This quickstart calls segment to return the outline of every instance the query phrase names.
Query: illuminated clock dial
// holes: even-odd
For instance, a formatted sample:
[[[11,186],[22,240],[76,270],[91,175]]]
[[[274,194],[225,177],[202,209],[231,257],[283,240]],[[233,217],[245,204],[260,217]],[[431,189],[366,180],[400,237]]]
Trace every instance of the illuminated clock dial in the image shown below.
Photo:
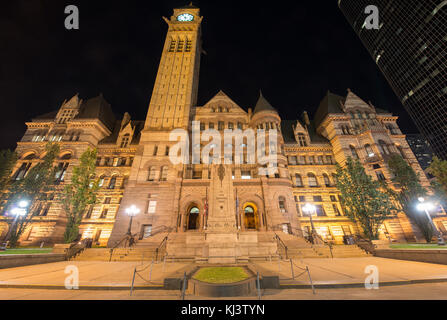
[[[189,21],[193,21],[194,17],[193,15],[186,13],[179,15],[177,18],[178,21],[183,21],[181,22]]]

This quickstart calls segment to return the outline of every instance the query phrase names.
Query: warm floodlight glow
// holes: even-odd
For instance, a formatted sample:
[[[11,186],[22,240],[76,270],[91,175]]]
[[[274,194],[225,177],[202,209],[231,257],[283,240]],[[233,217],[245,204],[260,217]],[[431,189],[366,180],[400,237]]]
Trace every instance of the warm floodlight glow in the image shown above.
[[[18,204],[18,205],[20,208],[24,208],[28,207],[29,203],[27,200],[21,200]]]
[[[303,211],[307,213],[307,214],[311,214],[311,213],[315,212],[316,208],[314,205],[308,203],[303,207]]]
[[[138,215],[136,214],[140,213],[140,209],[138,208],[134,205],[131,206],[126,209],[126,213],[130,216],[132,217]]]

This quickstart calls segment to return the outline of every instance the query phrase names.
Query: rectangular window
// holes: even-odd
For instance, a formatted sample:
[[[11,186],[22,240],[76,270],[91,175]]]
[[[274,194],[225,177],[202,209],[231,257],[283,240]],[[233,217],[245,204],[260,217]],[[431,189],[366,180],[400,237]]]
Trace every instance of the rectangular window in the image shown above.
[[[297,163],[297,157],[295,156],[290,156],[289,159],[289,164],[292,165],[296,165]]]
[[[316,209],[317,216],[326,216],[326,214],[322,205],[315,205]]]
[[[337,202],[337,199],[335,195],[330,195],[330,198],[332,202]]]
[[[320,196],[313,196],[314,202],[322,202],[322,197]]]
[[[246,171],[248,170],[244,171],[241,171],[241,179],[251,179],[251,175],[250,171]]]
[[[110,204],[111,200],[111,197],[106,197],[104,201],[104,204]]]
[[[149,201],[148,207],[148,211],[146,211],[150,214],[152,214],[156,212],[156,209],[157,201],[150,200],[152,201]]]
[[[156,156],[158,152],[158,146],[154,146],[153,155],[154,156]]]
[[[223,121],[219,121],[218,124],[218,130],[224,130],[224,122]]]

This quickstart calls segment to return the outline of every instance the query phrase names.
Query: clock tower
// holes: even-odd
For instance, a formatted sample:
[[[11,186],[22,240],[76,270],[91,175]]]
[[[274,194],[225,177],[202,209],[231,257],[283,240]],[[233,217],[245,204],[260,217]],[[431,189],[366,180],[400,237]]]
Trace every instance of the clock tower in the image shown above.
[[[149,107],[145,125],[145,129],[168,130],[175,128],[181,128],[188,129],[192,110],[195,106],[197,101],[201,46],[201,23],[202,19],[199,9],[191,4],[181,8],[174,9],[174,13],[170,19],[163,17],[169,27],[166,38],[156,79]]]
[[[163,227],[171,227],[176,225],[177,214],[181,190],[178,186],[182,178],[183,164],[174,165],[169,159],[169,151],[176,142],[169,141],[170,133],[175,129],[190,130],[190,125],[197,100],[201,46],[201,18],[199,9],[191,4],[184,7],[175,9],[170,19],[163,18],[169,27],[166,37],[147,115],[141,134],[126,188],[109,242],[112,245],[126,234],[129,223],[129,218],[125,211],[128,206],[135,205],[142,210],[141,214],[133,219],[132,232],[140,233],[144,228],[153,228],[157,230]]]

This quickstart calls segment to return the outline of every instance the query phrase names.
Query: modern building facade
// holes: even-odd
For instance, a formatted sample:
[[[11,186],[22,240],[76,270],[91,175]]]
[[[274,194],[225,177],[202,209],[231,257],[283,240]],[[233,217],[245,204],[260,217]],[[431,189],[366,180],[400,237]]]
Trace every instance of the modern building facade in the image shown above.
[[[176,8],[171,19],[165,18],[168,30],[155,85],[145,121],[133,120],[127,112],[121,119],[116,119],[111,108],[102,95],[84,101],[77,95],[66,101],[54,112],[37,117],[27,123],[27,131],[16,149],[20,157],[14,172],[14,179],[21,179],[30,168],[42,158],[46,141],[55,141],[61,145],[61,153],[57,162],[60,187],[70,179],[72,168],[78,163],[80,155],[88,148],[98,148],[97,175],[101,180],[97,203],[86,211],[81,227],[82,238],[92,238],[97,245],[113,247],[126,236],[130,220],[125,209],[135,204],[141,211],[133,220],[131,231],[141,243],[160,240],[159,234],[170,234],[167,249],[170,255],[213,258],[272,254],[277,249],[273,233],[292,234],[302,238],[311,232],[311,219],[302,209],[307,202],[316,206],[312,219],[316,232],[324,239],[342,243],[344,236],[360,233],[358,226],[345,216],[335,184],[336,163],[342,164],[350,157],[358,158],[373,177],[391,182],[391,175],[385,160],[393,154],[401,154],[420,175],[422,185],[430,185],[396,122],[397,117],[362,100],[350,90],[343,96],[328,92],[319,105],[313,119],[304,111],[300,119],[284,120],[261,93],[255,106],[243,109],[221,90],[203,106],[197,106],[198,79],[201,53],[200,40],[202,18],[197,7]],[[194,127],[201,133],[211,130],[218,135],[231,130],[264,130],[269,130],[264,142],[276,135],[274,147],[269,144],[268,151],[277,155],[277,169],[263,174],[265,163],[249,161],[248,138],[234,143],[229,156],[222,152],[220,165],[204,158],[195,163],[173,163],[171,157],[181,135],[173,141],[172,132],[185,133],[189,149],[212,147],[211,137],[193,138]],[[22,236],[21,244],[37,244],[43,241],[55,243],[62,241],[65,219],[61,207],[50,194],[47,201],[43,201],[29,228]],[[381,237],[404,241],[413,241],[422,237],[402,212],[386,221],[381,231]],[[6,234],[6,223],[0,223],[1,230]],[[234,163],[237,156],[243,157],[238,165]],[[235,151],[238,146],[243,150],[242,156]],[[4,211],[0,221],[9,218]],[[225,141],[219,148],[228,148]],[[444,222],[443,214],[436,219]]]
[[[386,0],[369,1],[365,0],[338,0],[339,7],[369,52],[420,131],[429,142],[435,154],[442,159],[447,159],[447,11],[447,2],[442,0],[409,1],[401,0],[390,1]],[[369,5],[376,5],[379,9],[379,30],[369,30],[365,28],[365,8]]]
[[[406,137],[408,143],[419,163],[422,169],[425,170],[430,166],[433,157],[433,153],[427,140],[420,134],[407,134]]]

